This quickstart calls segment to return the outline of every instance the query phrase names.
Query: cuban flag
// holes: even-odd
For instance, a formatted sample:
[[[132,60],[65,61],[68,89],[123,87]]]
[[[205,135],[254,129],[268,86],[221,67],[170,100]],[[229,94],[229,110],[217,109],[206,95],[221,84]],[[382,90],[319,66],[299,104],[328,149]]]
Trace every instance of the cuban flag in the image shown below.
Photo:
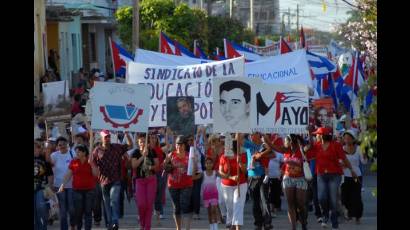
[[[195,58],[197,57],[185,47],[177,41],[175,40],[173,40],[167,36],[162,32],[160,32],[160,43],[159,41],[160,47],[160,52],[163,53],[176,55],[181,56],[185,56]]]
[[[126,50],[119,45],[110,39],[112,58],[116,77],[125,77],[126,71],[126,63],[129,61],[133,61],[134,59],[133,55],[129,54]]]
[[[233,42],[226,40],[228,39],[223,39],[224,41],[224,45],[225,57],[228,59],[243,56],[245,57],[245,61],[248,62],[254,61],[262,59],[262,56],[253,52],[253,51]]]
[[[217,46],[216,48],[216,52],[213,53],[213,59],[216,60],[220,61],[222,60],[226,60],[225,55],[222,51],[221,52]]]
[[[315,76],[327,75],[330,73],[335,72],[337,68],[335,63],[332,62],[332,61],[325,57],[306,51],[306,56],[308,60],[308,63],[313,72]]]
[[[281,37],[280,40],[280,54],[289,53],[287,52],[292,52],[292,50],[286,41]]]
[[[344,103],[345,107],[351,111],[351,116],[357,118],[359,114],[358,108],[358,102],[357,100],[358,96],[358,92],[360,88],[365,82],[365,74],[363,70],[363,66],[359,57],[358,51],[354,53],[356,54],[353,57],[353,61],[348,73],[344,78],[344,85],[342,89],[341,96],[340,100]]]
[[[203,50],[199,47],[198,42],[196,39],[194,42],[194,55],[198,58],[204,59],[208,59],[207,55],[203,52]]]

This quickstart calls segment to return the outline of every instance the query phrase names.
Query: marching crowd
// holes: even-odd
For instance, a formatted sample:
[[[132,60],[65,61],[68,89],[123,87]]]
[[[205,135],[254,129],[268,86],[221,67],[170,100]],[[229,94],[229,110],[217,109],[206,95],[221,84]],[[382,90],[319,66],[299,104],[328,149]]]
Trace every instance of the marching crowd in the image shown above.
[[[299,222],[303,229],[308,229],[307,219],[309,210],[313,205],[317,221],[323,227],[330,225],[332,229],[339,229],[338,216],[342,215],[349,219],[354,218],[358,225],[363,213],[363,205],[361,195],[363,175],[361,165],[367,162],[366,154],[362,153],[358,145],[358,130],[343,124],[345,117],[339,117],[341,128],[337,135],[328,127],[310,127],[308,135],[291,134],[287,135],[253,133],[249,134],[206,134],[206,127],[198,127],[196,133],[188,136],[174,135],[169,128],[163,128],[145,133],[136,134],[111,132],[107,130],[92,132],[84,122],[77,135],[54,138],[44,135],[34,141],[34,221],[35,229],[47,229],[47,225],[52,223],[57,206],[60,229],[92,229],[93,224],[99,227],[103,219],[107,229],[119,229],[119,220],[124,214],[124,200],[133,198],[136,204],[140,229],[151,229],[152,217],[159,221],[164,218],[164,208],[167,188],[172,200],[175,229],[190,229],[191,221],[199,217],[201,204],[207,210],[210,230],[218,229],[218,224],[222,224],[228,229],[240,229],[244,224],[244,208],[248,198],[252,200],[252,210],[255,229],[273,229],[274,223],[272,219],[281,209],[281,198],[282,194],[286,197],[290,226],[294,230]],[[80,83],[73,96],[72,116],[84,113],[83,86],[94,83],[85,81]],[[196,149],[193,159],[192,171],[189,168],[189,154],[191,146]],[[225,149],[225,141],[232,141],[232,149]],[[110,139],[115,135],[116,142]],[[226,150],[233,154],[225,154]]]

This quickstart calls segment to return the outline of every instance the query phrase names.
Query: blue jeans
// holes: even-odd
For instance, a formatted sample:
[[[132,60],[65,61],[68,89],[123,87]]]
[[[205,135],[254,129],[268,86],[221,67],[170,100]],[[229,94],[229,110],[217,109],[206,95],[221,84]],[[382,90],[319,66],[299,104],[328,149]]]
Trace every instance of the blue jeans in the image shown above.
[[[95,190],[93,189],[91,190],[73,190],[73,197],[75,212],[77,229],[81,229],[83,220],[83,216],[84,218],[84,226],[85,230],[91,230],[92,224],[92,210],[94,202],[95,196]]]
[[[322,175],[318,175],[317,179],[318,197],[321,208],[325,219],[324,220],[325,224],[329,218],[329,202],[330,205],[332,228],[338,228],[338,224],[337,203],[337,195],[338,191],[341,181],[341,175],[337,174],[324,174]]]
[[[120,181],[116,181],[106,185],[101,185],[102,189],[103,197],[105,212],[107,216],[107,221],[110,227],[111,225],[117,224],[118,226],[118,222],[120,211],[120,199],[121,183]]]
[[[65,188],[63,192],[60,193],[56,193],[57,195],[58,200],[59,204],[60,227],[61,230],[68,230],[68,217],[69,215],[70,222],[70,226],[74,226],[76,225],[73,201],[72,190],[71,188]]]
[[[48,211],[47,213],[46,202],[44,196],[43,189],[39,190],[34,192],[34,229],[37,230],[45,230],[47,229]]]
[[[162,176],[160,172],[156,175],[157,179],[157,186],[155,202],[155,211],[159,212],[162,216],[163,214],[163,205],[162,200],[163,194],[165,191],[164,189],[166,185],[166,176]]]

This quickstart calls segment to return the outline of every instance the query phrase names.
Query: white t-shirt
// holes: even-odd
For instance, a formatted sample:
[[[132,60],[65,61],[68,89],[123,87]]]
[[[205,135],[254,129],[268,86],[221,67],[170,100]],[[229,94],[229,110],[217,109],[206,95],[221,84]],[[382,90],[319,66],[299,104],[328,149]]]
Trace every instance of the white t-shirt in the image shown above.
[[[59,151],[55,151],[57,152],[52,153],[50,157],[54,163],[53,169],[54,177],[54,187],[60,187],[63,181],[63,179],[68,170],[68,167],[72,159],[72,157],[69,150],[67,153],[63,154]],[[72,188],[72,178],[66,183],[65,188]],[[75,157],[74,154],[73,157]]]
[[[276,157],[275,158],[271,158],[269,162],[269,166],[268,168],[269,174],[269,178],[280,178],[281,173],[280,170],[280,163],[283,163],[284,161],[284,159],[283,154],[275,151],[276,155]]]
[[[359,165],[361,161],[362,164],[366,164],[367,162],[368,161],[364,159],[363,155],[362,155],[359,147],[357,145],[356,150],[357,151],[353,154],[346,154],[346,156],[350,163],[354,172],[355,172],[357,176],[362,176],[361,171]],[[346,168],[343,169],[344,175],[344,176],[348,177],[352,177],[350,169]],[[343,146],[344,151],[345,150],[345,146]]]

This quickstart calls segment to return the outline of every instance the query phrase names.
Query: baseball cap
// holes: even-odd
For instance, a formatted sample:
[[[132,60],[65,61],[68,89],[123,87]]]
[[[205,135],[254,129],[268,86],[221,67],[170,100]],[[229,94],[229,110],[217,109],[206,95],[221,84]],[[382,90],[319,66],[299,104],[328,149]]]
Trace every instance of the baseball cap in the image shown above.
[[[327,127],[319,127],[316,131],[311,134],[315,134],[326,135],[331,135],[332,133],[332,129],[331,129]]]
[[[343,136],[346,134],[348,134],[352,136],[354,140],[355,139],[356,140],[357,139],[357,135],[355,131],[351,129],[346,130],[343,134]]]
[[[105,138],[105,137],[110,135],[110,132],[107,130],[103,130],[100,132],[100,136],[103,138]]]

